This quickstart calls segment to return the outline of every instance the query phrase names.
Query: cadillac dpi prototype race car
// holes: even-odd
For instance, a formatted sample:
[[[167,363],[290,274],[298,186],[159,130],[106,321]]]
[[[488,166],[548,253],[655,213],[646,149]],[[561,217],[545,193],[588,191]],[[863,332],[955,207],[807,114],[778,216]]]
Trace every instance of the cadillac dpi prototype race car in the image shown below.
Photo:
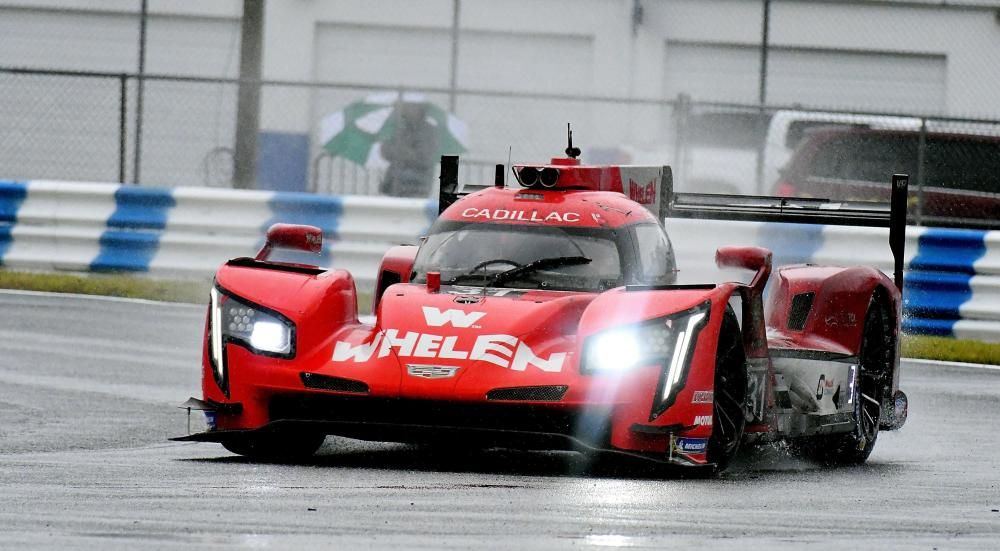
[[[258,257],[233,259],[219,268],[210,297],[203,352],[203,396],[181,406],[206,412],[209,429],[176,440],[218,442],[231,452],[257,458],[285,459],[312,455],[328,435],[379,441],[434,443],[627,454],[675,465],[722,470],[744,442],[785,440],[797,451],[831,463],[860,463],[868,458],[880,429],[898,429],[905,421],[908,401],[898,387],[898,345],[906,176],[894,176],[892,204],[673,193],[670,167],[583,166],[573,145],[549,164],[512,166],[517,185],[506,185],[504,165],[498,165],[495,185],[473,192],[457,183],[458,157],[442,158],[440,216],[419,244],[390,248],[379,267],[371,323],[359,320],[355,282],[348,271],[267,260],[273,247],[320,251],[323,233],[312,226],[275,225]],[[772,272],[770,251],[757,247],[723,247],[716,254],[717,265],[752,270],[751,283],[677,285],[674,252],[662,223],[666,216],[890,227],[890,245],[896,259],[895,282],[873,267],[787,266]],[[698,235],[674,235],[674,239],[698,239]]]

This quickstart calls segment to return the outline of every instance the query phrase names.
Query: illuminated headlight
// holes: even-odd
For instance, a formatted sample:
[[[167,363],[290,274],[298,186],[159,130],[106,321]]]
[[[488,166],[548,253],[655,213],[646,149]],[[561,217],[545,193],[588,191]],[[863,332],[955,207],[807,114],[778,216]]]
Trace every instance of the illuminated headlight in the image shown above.
[[[643,358],[640,349],[641,338],[636,331],[628,330],[618,330],[602,333],[592,338],[587,351],[585,366],[589,370],[595,372],[610,372],[623,371],[633,367]]]
[[[688,310],[639,324],[610,330],[591,336],[585,344],[582,371],[589,374],[621,372],[642,365],[658,365],[661,371],[649,420],[655,419],[674,403],[678,392],[683,388],[698,335],[708,321],[711,303],[706,302]]]
[[[295,326],[291,321],[278,313],[227,294],[213,286],[210,295],[210,353],[216,380],[222,390],[228,394],[228,377],[225,354],[225,344],[232,343],[242,346],[256,354],[275,357],[290,358],[294,356]]]
[[[290,328],[281,322],[264,320],[252,321],[252,328],[249,339],[249,343],[253,349],[276,353],[287,353],[290,349]]]

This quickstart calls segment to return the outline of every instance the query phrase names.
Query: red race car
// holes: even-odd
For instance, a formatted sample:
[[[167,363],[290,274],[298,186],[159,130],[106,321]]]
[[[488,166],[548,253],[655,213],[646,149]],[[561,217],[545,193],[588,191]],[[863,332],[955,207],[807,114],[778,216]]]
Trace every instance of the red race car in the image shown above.
[[[505,186],[503,165],[498,165],[496,185],[471,193],[457,186],[457,157],[442,158],[440,215],[420,245],[390,248],[379,267],[371,324],[359,320],[355,282],[347,271],[267,260],[274,246],[319,252],[323,233],[311,226],[274,225],[258,258],[234,258],[217,271],[207,318],[203,355],[203,399],[191,399],[183,407],[204,410],[210,429],[175,440],[219,442],[231,452],[257,458],[291,458],[312,455],[328,434],[377,441],[437,443],[626,454],[674,465],[721,470],[746,441],[786,440],[803,453],[833,463],[859,463],[868,458],[880,429],[897,429],[905,422],[907,399],[898,389],[898,345],[906,176],[895,176],[892,205],[673,193],[670,167],[585,166],[573,147],[549,164],[513,166],[518,185]],[[673,249],[661,223],[665,216],[856,225],[889,226],[897,267],[895,283],[873,267],[790,266],[772,273],[771,252],[759,247],[725,247],[716,252],[717,265],[754,270],[752,283],[677,285]],[[774,278],[765,309],[763,287]]]

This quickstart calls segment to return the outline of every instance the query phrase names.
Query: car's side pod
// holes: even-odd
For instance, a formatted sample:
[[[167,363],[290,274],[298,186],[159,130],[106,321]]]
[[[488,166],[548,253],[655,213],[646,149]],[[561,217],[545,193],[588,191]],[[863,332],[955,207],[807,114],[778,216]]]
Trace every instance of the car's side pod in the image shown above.
[[[797,348],[824,351],[834,356],[863,358],[865,338],[880,334],[887,344],[890,356],[884,366],[877,370],[884,387],[883,397],[895,397],[899,388],[899,317],[901,310],[901,295],[892,281],[878,269],[865,266],[837,268],[833,274],[830,267],[799,265],[779,269],[767,305],[768,326],[773,336]],[[905,420],[905,407],[896,407],[893,399],[886,399],[882,420],[882,429],[898,429]]]
[[[767,305],[768,326],[791,342],[798,342],[802,348],[821,349],[828,348],[831,353],[859,355],[867,311],[874,306],[883,308],[889,318],[890,326],[895,332],[900,304],[900,295],[892,281],[876,268],[864,266],[833,268],[818,266],[799,265],[779,268]],[[817,342],[807,342],[818,338]]]

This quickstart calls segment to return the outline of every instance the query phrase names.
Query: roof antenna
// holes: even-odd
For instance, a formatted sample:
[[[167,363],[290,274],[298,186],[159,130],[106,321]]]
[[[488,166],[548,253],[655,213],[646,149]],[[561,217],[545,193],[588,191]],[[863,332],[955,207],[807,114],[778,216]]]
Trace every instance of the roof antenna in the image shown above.
[[[573,146],[572,136],[571,123],[567,123],[567,132],[568,146],[565,150],[566,155],[573,159],[578,158],[581,154],[581,150]]]

